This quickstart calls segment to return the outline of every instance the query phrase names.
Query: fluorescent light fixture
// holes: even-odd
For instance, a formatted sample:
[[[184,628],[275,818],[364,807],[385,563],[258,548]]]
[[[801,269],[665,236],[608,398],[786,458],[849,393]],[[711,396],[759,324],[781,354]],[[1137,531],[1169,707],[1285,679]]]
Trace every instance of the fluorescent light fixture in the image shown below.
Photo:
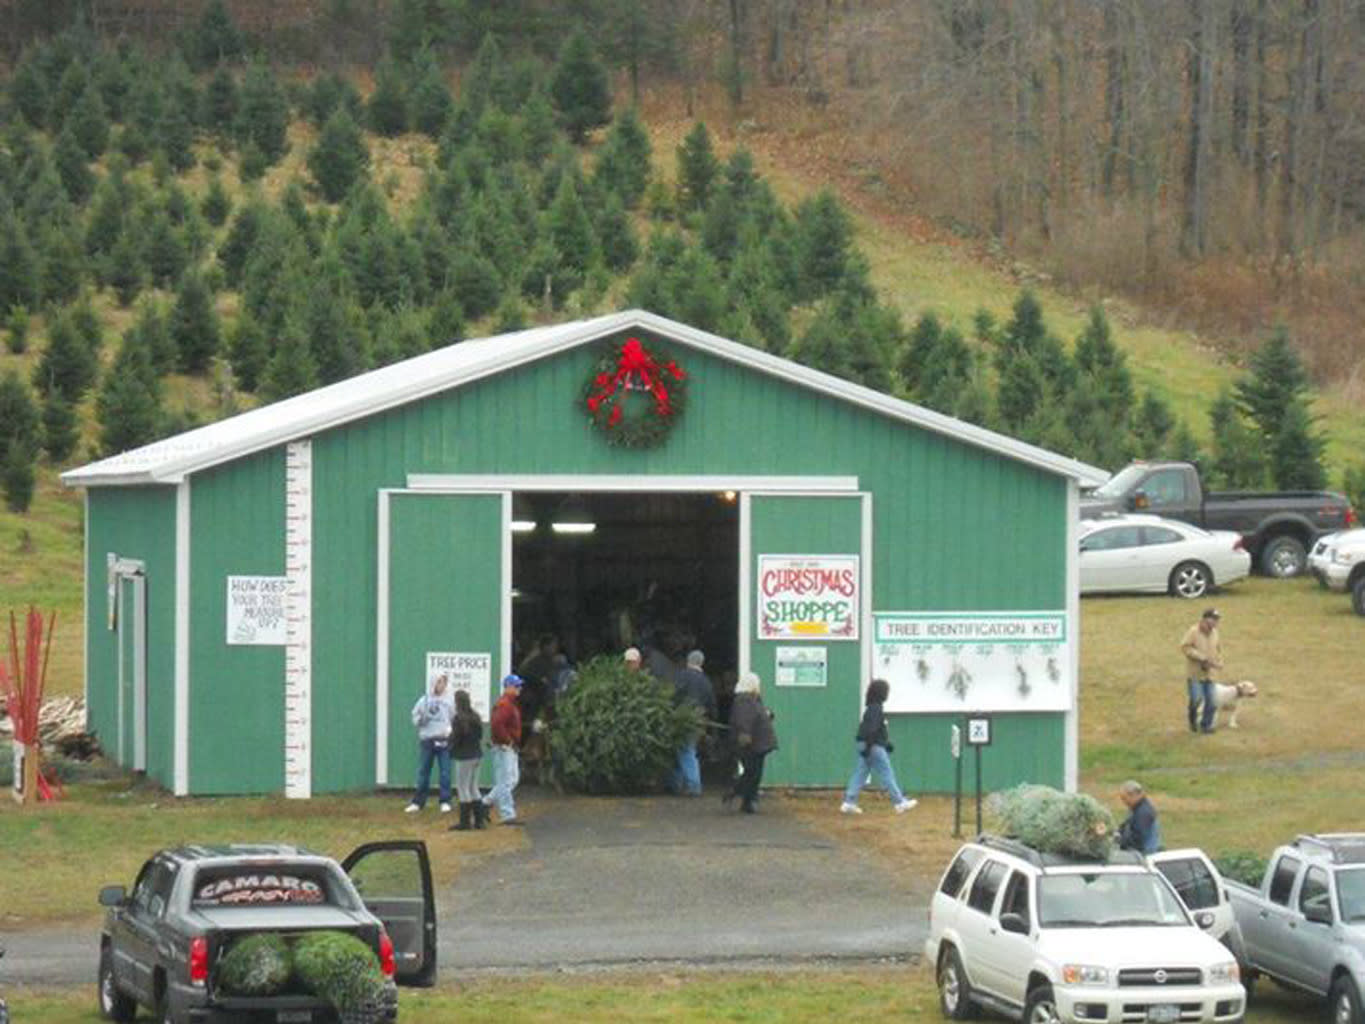
[[[527,533],[534,532],[538,526],[535,517],[535,511],[530,501],[523,495],[519,493],[513,495],[510,528],[512,533]]]
[[[570,495],[560,505],[551,524],[553,532],[560,534],[592,534],[596,527],[587,503],[581,495]]]

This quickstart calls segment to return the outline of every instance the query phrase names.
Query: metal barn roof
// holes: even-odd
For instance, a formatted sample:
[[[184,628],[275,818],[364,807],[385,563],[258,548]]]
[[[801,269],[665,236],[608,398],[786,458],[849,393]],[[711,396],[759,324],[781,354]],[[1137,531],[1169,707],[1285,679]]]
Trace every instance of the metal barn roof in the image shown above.
[[[623,331],[643,329],[718,357],[1088,485],[1100,484],[1110,475],[1103,470],[796,363],[641,310],[630,310],[600,317],[461,342],[68,471],[60,479],[72,487],[180,483],[187,475],[403,405]]]

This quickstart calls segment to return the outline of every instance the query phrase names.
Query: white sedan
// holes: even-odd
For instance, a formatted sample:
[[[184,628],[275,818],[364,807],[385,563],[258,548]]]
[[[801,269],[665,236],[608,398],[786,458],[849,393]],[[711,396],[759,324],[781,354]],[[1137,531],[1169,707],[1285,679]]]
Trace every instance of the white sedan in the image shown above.
[[[1211,589],[1249,576],[1251,559],[1238,532],[1209,531],[1186,523],[1151,515],[1132,514],[1087,520],[1080,524],[1080,587],[1082,594],[1126,591],[1165,593],[1188,599],[1200,598]]]

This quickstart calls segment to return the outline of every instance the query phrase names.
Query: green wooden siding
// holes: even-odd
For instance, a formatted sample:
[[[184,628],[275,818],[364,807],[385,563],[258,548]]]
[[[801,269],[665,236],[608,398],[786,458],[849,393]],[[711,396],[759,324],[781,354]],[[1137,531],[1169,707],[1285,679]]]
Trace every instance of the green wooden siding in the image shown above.
[[[983,785],[987,791],[994,791],[1027,781],[1061,788],[1064,784],[1065,716],[1061,713],[993,714],[992,743],[983,753]],[[965,738],[965,719],[952,715],[888,715],[890,737],[895,749],[894,759],[901,787],[912,795],[922,792],[951,792],[954,782],[950,743],[951,725],[961,724]],[[975,756],[963,743],[964,790],[973,790],[975,783]]]
[[[191,571],[190,646],[190,788],[196,794],[222,794],[282,791],[284,779],[284,647],[228,645],[226,641],[227,576],[232,575],[284,576],[284,450],[276,449],[195,475],[190,486]],[[374,713],[370,708],[342,709],[322,701],[314,703],[314,717],[325,720]],[[315,645],[326,640],[315,635]]]
[[[501,536],[503,503],[498,495],[393,495],[390,512],[390,600],[388,777],[391,785],[409,785],[413,775],[417,746],[410,715],[414,703],[425,691],[426,652],[488,653],[492,656],[489,708],[499,681],[502,573],[500,544],[488,540]]]
[[[772,784],[828,785],[848,771],[859,714],[862,670],[862,641],[757,640],[750,637],[751,668],[761,678],[764,702],[774,713],[780,748],[766,760],[764,778]],[[759,556],[763,554],[860,554],[862,535],[862,496],[822,497],[755,495],[751,500],[751,578],[757,593]],[[774,678],[776,652],[779,647],[823,646],[827,656],[828,682],[824,688],[777,687]]]
[[[319,434],[314,439],[314,703],[349,710],[325,723],[315,711],[313,766],[315,791],[363,788],[373,784],[377,489],[404,486],[408,473],[510,474],[853,475],[874,495],[874,607],[889,610],[1055,610],[1065,608],[1065,482],[1062,478],[682,346],[672,350],[691,375],[688,410],[663,448],[651,451],[613,449],[596,436],[576,401],[596,358],[593,348],[581,348]],[[1063,757],[1060,739],[1037,768],[1021,764],[1021,771],[1058,777]],[[1059,736],[1061,717],[1039,735]]]
[[[125,558],[143,561],[146,567],[147,734],[147,775],[166,787],[173,787],[175,550],[176,491],[169,487],[94,488],[89,492],[88,539],[85,612],[88,661],[89,723],[111,755],[117,757],[118,715],[118,634],[108,629],[107,556],[111,552]],[[126,746],[128,767],[132,764],[131,733]],[[125,706],[125,715],[131,715],[131,698]]]

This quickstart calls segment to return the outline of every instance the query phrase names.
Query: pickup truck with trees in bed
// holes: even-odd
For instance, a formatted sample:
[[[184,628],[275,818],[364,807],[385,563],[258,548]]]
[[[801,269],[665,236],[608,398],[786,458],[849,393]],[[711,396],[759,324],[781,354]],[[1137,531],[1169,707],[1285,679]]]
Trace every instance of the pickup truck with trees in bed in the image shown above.
[[[102,888],[99,902],[108,909],[101,937],[98,985],[99,1009],[106,1020],[131,1021],[140,1005],[151,1010],[162,1024],[214,1024],[227,1021],[317,1024],[338,1019],[334,1007],[315,993],[294,990],[248,997],[221,987],[217,967],[234,944],[249,936],[272,933],[289,943],[308,933],[326,930],[352,934],[376,952],[383,975],[397,983],[433,985],[436,967],[436,928],[429,861],[425,845],[416,840],[361,845],[342,862],[285,844],[188,845],[155,853],[141,868],[130,895],[121,885]],[[396,994],[388,983],[389,999],[378,1015],[391,1021],[397,1014]]]
[[[1106,514],[1139,511],[1180,520],[1211,530],[1229,530],[1239,532],[1255,566],[1271,577],[1297,576],[1305,570],[1309,551],[1320,535],[1353,527],[1358,519],[1348,499],[1339,493],[1314,491],[1278,492],[1209,492],[1204,489],[1199,470],[1189,462],[1133,462],[1080,499],[1081,518],[1095,518]]]
[[[1303,835],[1276,850],[1268,864],[1259,890],[1230,879],[1225,883],[1242,936],[1243,979],[1249,993],[1260,975],[1287,987],[1328,999],[1331,1020],[1339,1024],[1362,1024],[1365,987],[1365,833]]]

